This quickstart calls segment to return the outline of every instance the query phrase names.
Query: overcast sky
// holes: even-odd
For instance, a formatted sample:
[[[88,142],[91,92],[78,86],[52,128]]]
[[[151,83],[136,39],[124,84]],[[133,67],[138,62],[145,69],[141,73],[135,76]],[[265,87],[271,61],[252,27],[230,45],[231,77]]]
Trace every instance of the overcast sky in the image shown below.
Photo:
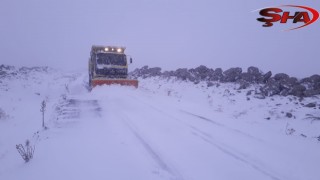
[[[252,13],[255,9],[283,4],[308,5],[320,11],[320,6],[317,2],[301,1],[294,0],[281,2],[274,0],[269,1],[259,0],[224,0],[218,1],[208,0],[103,0],[0,0],[0,64],[36,66],[49,66],[68,70],[83,69],[87,68],[89,53],[92,45],[119,45],[128,47],[126,51],[135,60],[130,69],[145,65],[161,67],[167,71],[181,67],[195,67],[202,65],[214,68],[220,67],[224,69],[232,67],[239,67],[246,68],[251,65],[259,67],[264,71],[283,72],[299,77],[320,73],[320,50],[319,46],[320,34],[320,20],[314,24],[302,29],[286,32],[279,31],[290,26],[284,25],[279,30],[279,26],[272,28],[263,28],[261,23],[255,20],[259,17],[258,12]]]

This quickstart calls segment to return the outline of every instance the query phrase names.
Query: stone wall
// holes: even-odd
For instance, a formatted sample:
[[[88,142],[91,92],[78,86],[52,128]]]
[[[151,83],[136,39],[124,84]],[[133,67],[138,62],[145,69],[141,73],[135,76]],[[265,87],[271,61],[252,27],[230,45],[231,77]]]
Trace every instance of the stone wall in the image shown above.
[[[260,95],[264,96],[268,96],[279,95],[284,96],[291,95],[299,97],[308,97],[320,94],[320,75],[314,75],[299,80],[284,73],[280,73],[273,75],[271,71],[264,73],[256,67],[251,66],[244,72],[241,68],[237,67],[228,69],[224,71],[220,68],[213,69],[202,65],[200,67],[188,69],[186,68],[180,68],[174,71],[166,71],[162,72],[160,67],[156,67],[150,68],[147,66],[140,68],[135,69],[134,71],[130,73],[130,76],[134,78],[147,78],[151,77],[174,78],[185,81],[189,81],[196,84],[202,81],[207,82],[207,85],[210,86],[214,84],[213,82],[227,83],[236,83],[240,84],[239,89],[245,89],[249,87],[254,84],[260,86]]]

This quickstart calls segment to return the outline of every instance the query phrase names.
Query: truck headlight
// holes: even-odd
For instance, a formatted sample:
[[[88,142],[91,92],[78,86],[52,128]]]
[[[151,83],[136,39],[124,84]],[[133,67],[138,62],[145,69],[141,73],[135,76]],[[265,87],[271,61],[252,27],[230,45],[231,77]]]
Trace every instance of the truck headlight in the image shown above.
[[[118,53],[121,53],[122,51],[121,47],[120,49],[119,47],[117,50]]]

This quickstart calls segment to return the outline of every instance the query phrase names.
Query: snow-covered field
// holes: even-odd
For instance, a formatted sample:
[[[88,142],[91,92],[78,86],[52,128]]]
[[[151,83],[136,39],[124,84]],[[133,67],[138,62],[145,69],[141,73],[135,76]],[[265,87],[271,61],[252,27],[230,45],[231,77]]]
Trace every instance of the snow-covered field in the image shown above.
[[[237,85],[228,83],[210,87],[203,83],[196,84],[174,80],[167,80],[156,78],[140,79],[139,88],[108,86],[97,87],[90,92],[86,90],[87,73],[67,73],[51,70],[47,72],[31,71],[27,73],[1,79],[0,88],[0,107],[3,114],[0,119],[0,180],[43,179],[52,180],[87,179],[148,180],[152,179],[187,180],[210,180],[214,179],[225,180],[243,179],[250,180],[318,180],[320,176],[318,165],[320,161],[320,121],[307,118],[311,115],[320,118],[319,97],[306,98],[302,101],[292,96],[276,96],[259,99],[247,94],[250,89],[237,91]],[[35,147],[34,158],[26,164],[15,149],[15,144],[23,144],[28,138]],[[42,119],[40,105],[43,100],[46,100],[45,124],[49,128],[45,130],[41,127]],[[302,106],[311,102],[318,104],[315,109]]]

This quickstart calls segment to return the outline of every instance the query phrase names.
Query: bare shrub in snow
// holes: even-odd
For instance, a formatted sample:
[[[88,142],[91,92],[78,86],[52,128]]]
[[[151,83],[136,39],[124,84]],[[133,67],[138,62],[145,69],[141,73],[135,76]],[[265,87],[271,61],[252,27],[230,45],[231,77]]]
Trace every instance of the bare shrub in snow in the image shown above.
[[[16,145],[16,148],[21,156],[25,162],[29,162],[33,157],[34,152],[35,148],[36,147],[31,145],[29,140],[27,140],[25,144],[25,145],[20,144]]]
[[[68,84],[65,84],[65,89],[68,94],[70,93],[69,87]]]
[[[45,130],[46,129],[48,128],[46,127],[44,122],[44,118],[46,107],[46,102],[44,99],[41,104],[41,107],[40,111],[42,114],[42,126]]]
[[[287,122],[286,127],[285,133],[288,135],[293,135],[291,134],[295,133],[296,130],[292,128],[289,128],[289,122],[288,124]]]
[[[8,117],[8,116],[0,107],[0,120],[3,119],[9,118]]]

